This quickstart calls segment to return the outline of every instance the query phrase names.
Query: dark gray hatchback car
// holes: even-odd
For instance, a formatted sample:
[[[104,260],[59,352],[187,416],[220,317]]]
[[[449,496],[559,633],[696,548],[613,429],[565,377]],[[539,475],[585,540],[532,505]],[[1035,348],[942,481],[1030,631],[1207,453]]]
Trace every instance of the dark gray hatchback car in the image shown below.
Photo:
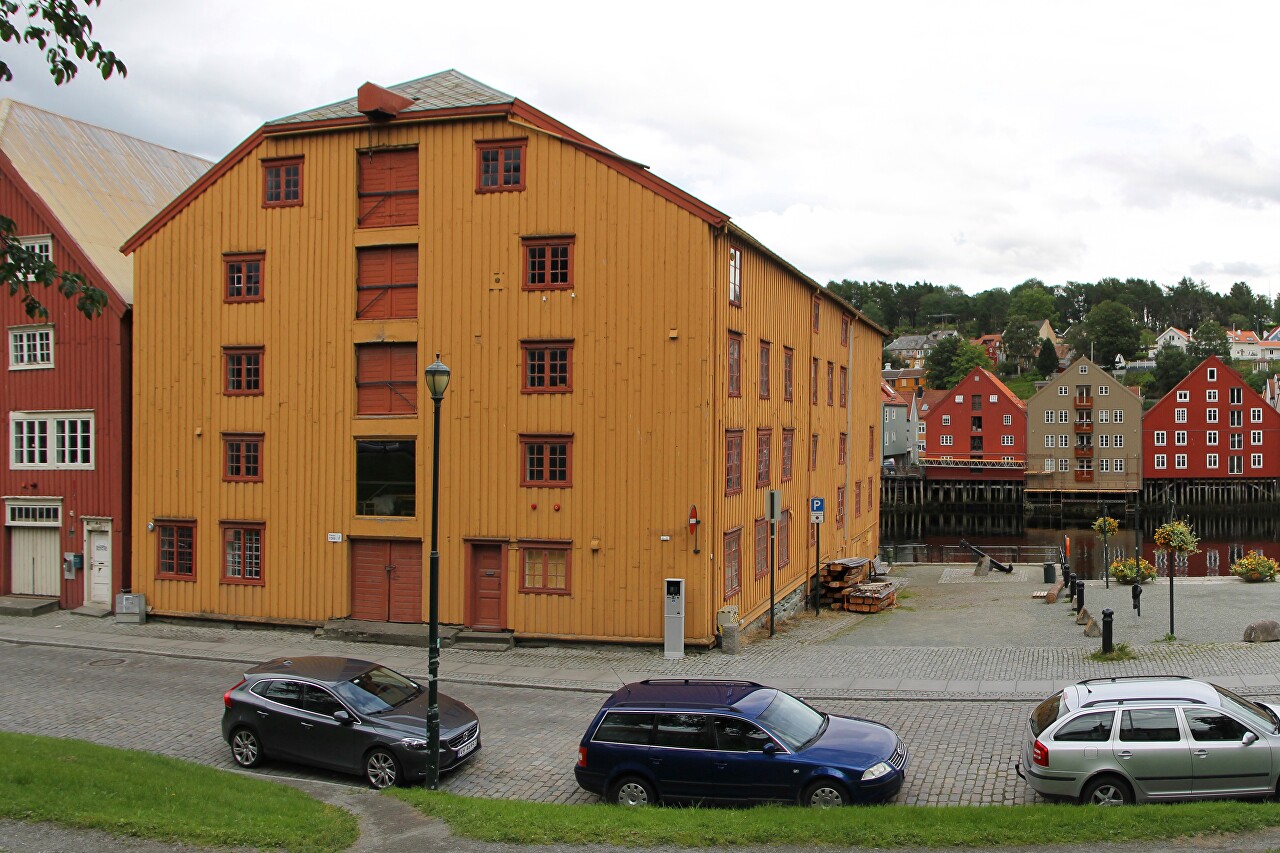
[[[428,695],[422,686],[391,669],[361,659],[311,656],[270,660],[247,671],[243,680],[224,695],[223,735],[231,747],[233,760],[242,767],[254,767],[268,757],[364,776],[371,786],[379,789],[424,779],[426,768]],[[480,750],[480,726],[476,714],[465,704],[439,693],[441,771],[454,769]]]

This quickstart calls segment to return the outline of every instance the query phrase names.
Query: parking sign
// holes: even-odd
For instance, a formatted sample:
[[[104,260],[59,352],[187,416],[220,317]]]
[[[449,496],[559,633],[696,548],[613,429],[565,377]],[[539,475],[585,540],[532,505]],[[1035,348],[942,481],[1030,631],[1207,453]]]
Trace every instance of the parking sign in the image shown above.
[[[810,517],[811,523],[818,524],[823,523],[825,515],[825,498],[813,497],[810,501]]]

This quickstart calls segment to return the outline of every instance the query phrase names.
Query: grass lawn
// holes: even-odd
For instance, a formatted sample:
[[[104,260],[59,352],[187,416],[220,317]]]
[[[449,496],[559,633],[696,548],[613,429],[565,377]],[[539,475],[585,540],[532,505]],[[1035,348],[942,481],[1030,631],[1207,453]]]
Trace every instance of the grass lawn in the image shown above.
[[[898,848],[1056,844],[1068,838],[1074,843],[1152,841],[1207,834],[1254,831],[1280,825],[1280,803],[1220,801],[1107,808],[1055,805],[964,807],[852,807],[825,811],[786,806],[764,806],[742,809],[652,807],[632,810],[604,805],[561,805],[467,798],[413,787],[391,792],[426,814],[445,820],[456,834],[484,841],[537,844],[561,843],[576,844],[610,843],[644,848],[660,846],[737,848],[749,844],[801,846],[820,845]]]
[[[46,821],[72,827],[98,829],[117,834],[211,846],[245,846],[296,851],[340,851],[350,846],[358,838],[358,819],[344,810],[322,803],[291,787],[148,753],[115,749],[79,741],[0,732],[0,817],[28,821]]]

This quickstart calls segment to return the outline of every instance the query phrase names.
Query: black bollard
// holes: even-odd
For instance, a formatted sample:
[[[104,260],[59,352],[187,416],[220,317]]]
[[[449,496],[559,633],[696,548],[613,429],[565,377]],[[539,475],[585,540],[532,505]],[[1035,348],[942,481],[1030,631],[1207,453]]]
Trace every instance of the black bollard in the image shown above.
[[[1068,578],[1066,586],[1067,592],[1067,599],[1068,603],[1074,603],[1076,587],[1076,576],[1074,572],[1070,572],[1067,576]]]
[[[1104,608],[1102,612],[1102,654],[1110,654],[1113,650],[1113,610],[1109,608]]]
[[[1137,614],[1140,618],[1141,612],[1140,600],[1142,593],[1142,588],[1140,584],[1135,583],[1131,589],[1132,603],[1133,609],[1138,612]]]
[[[1075,610],[1077,614],[1084,608],[1084,600],[1085,596],[1084,585],[1084,580],[1075,580]]]

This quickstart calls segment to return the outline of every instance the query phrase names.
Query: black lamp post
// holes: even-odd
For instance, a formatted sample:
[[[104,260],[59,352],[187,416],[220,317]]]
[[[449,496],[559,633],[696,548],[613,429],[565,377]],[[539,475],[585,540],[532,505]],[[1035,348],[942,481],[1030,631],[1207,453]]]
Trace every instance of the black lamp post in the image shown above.
[[[437,352],[435,362],[425,369],[426,384],[434,405],[434,416],[431,515],[431,530],[429,568],[429,619],[427,745],[427,770],[426,787],[431,790],[438,790],[440,774],[440,717],[438,700],[439,632],[439,613],[438,609],[439,587],[438,516],[440,448],[440,408],[450,377],[450,369],[441,362]]]

